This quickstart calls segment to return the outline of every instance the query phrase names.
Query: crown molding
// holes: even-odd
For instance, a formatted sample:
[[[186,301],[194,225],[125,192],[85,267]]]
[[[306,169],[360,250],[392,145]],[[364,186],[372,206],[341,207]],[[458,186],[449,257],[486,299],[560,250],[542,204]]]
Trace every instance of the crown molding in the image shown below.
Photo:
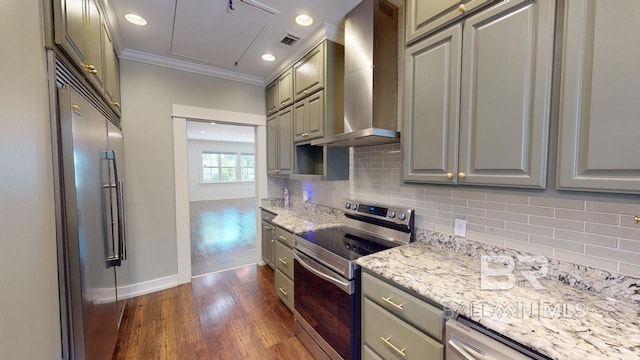
[[[130,49],[124,49],[120,56],[120,58],[158,66],[185,71],[198,74],[241,82],[260,86],[264,86],[266,82],[262,78],[250,75],[243,74],[218,68],[211,66],[203,65],[148,53]]]

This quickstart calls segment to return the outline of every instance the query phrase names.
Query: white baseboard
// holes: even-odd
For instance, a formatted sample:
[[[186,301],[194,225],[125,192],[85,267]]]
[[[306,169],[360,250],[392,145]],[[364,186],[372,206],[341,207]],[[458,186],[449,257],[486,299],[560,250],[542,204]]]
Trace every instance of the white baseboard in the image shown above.
[[[178,278],[178,274],[169,276],[129,285],[128,286],[118,287],[118,296],[121,298],[129,298],[147,294],[159,291],[178,286],[179,285]]]

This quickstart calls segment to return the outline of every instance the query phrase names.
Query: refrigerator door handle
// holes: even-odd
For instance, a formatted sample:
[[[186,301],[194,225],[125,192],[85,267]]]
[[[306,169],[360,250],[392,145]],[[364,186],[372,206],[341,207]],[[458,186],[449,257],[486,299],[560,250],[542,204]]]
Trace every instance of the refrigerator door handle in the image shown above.
[[[115,150],[109,150],[104,153],[104,158],[112,163],[114,178],[114,183],[111,183],[111,177],[108,185],[110,193],[115,186],[116,197],[117,227],[118,240],[117,251],[112,257],[111,255],[107,260],[107,266],[121,266],[123,258],[122,254],[124,245],[123,243],[124,229],[122,222],[122,217],[121,182],[120,184],[117,168],[117,162]]]

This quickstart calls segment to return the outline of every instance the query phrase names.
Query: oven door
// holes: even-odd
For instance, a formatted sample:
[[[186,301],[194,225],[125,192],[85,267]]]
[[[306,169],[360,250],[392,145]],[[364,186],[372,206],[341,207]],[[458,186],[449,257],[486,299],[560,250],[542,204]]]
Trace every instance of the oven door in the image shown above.
[[[342,359],[359,359],[360,314],[359,287],[359,274],[357,273],[353,280],[347,280],[323,265],[298,250],[294,250],[294,306],[296,314],[303,318],[305,324],[305,330],[316,334],[310,334],[312,338],[321,337],[332,349],[323,349],[332,359],[336,352]],[[324,344],[319,341],[318,344],[322,349]]]

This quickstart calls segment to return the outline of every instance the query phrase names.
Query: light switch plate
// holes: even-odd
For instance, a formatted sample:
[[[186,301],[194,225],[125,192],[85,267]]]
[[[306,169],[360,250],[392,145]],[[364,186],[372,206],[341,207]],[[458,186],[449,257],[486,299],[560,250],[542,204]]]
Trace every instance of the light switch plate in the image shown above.
[[[466,238],[467,228],[467,221],[463,219],[458,219],[456,218],[454,222],[454,235],[460,237]]]

